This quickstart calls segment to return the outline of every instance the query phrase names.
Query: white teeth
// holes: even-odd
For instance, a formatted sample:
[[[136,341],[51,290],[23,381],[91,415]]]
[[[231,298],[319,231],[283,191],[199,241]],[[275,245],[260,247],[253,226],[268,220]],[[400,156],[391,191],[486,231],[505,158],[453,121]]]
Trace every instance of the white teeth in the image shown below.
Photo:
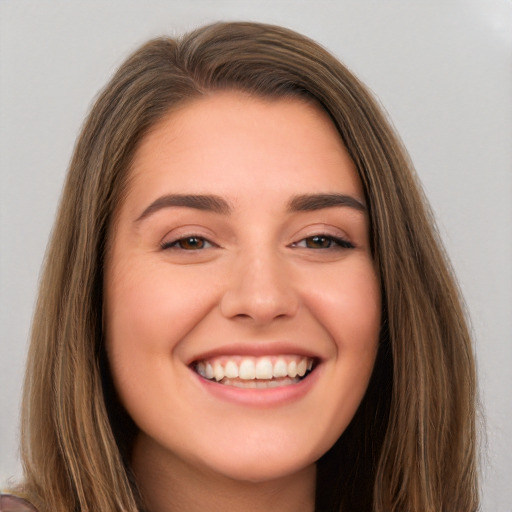
[[[297,375],[297,363],[294,361],[290,361],[292,362],[288,363],[288,376],[292,378],[295,378]]]
[[[254,361],[250,359],[244,359],[240,365],[239,370],[239,376],[241,379],[248,380],[254,379],[256,376],[256,370]]]
[[[220,381],[224,378],[224,369],[222,365],[218,362],[217,361],[214,365],[213,369],[214,375],[215,380]]]
[[[207,363],[205,367],[205,375],[207,379],[213,379],[214,375],[214,373],[212,365],[209,363]]]
[[[314,362],[312,358],[294,355],[284,356],[247,357],[237,356],[229,357],[225,356],[205,361],[199,361],[195,366],[197,373],[207,379],[232,385],[239,381],[255,382],[255,387],[268,387],[269,382],[277,382],[286,380],[292,383],[300,377],[304,377],[308,371],[312,370]],[[261,386],[256,381],[266,381]]]
[[[262,358],[257,361],[255,371],[257,379],[272,379],[273,375],[273,366],[271,360],[267,358]]]
[[[225,373],[226,377],[231,378],[237,378],[239,375],[239,371],[238,367],[236,363],[232,361],[228,361],[225,366]]]
[[[280,358],[276,361],[276,362],[274,366],[273,373],[273,377],[279,378],[282,377],[286,377],[288,374],[288,370],[287,365],[284,359]]]
[[[305,374],[307,370],[308,362],[306,359],[302,359],[297,366],[297,372],[300,377],[303,377]]]

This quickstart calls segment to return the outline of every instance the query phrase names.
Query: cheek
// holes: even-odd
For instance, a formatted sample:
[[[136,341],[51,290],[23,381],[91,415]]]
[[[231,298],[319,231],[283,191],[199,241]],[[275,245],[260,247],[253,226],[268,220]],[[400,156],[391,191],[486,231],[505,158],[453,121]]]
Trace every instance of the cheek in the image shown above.
[[[332,342],[333,356],[324,367],[332,384],[326,391],[325,398],[332,406],[326,409],[326,414],[334,427],[341,433],[351,420],[366,391],[376,358],[381,324],[381,307],[380,286],[372,263],[368,258],[333,274],[330,279],[325,279],[323,287],[310,297],[309,307],[316,319],[327,332]]]
[[[142,345],[156,345],[162,342],[168,343],[173,339],[177,339],[191,329],[200,314],[204,314],[213,300],[212,291],[216,289],[213,285],[205,286],[201,275],[191,280],[186,271],[176,272],[166,271],[166,265],[146,266],[142,264],[132,264],[127,268],[122,268],[112,273],[112,277],[106,286],[107,320],[108,339],[114,344],[121,338],[126,340],[130,339],[143,340]],[[195,286],[196,283],[203,283],[203,286]]]
[[[202,279],[191,280],[186,271],[182,270],[170,274],[168,265],[154,265],[130,261],[129,265],[120,264],[110,272],[110,276],[105,285],[106,343],[111,370],[120,394],[133,387],[142,390],[141,382],[148,382],[148,377],[155,377],[155,369],[164,364],[172,364],[172,359],[167,359],[212,307],[215,302],[213,292],[219,288],[212,285],[196,287],[193,283],[203,283]]]
[[[339,356],[346,352],[374,353],[377,345],[381,320],[381,300],[379,283],[371,259],[363,258],[341,269],[333,268],[330,272],[323,276],[322,286],[312,287],[315,291],[309,295],[308,306],[318,320],[326,329],[333,339]]]

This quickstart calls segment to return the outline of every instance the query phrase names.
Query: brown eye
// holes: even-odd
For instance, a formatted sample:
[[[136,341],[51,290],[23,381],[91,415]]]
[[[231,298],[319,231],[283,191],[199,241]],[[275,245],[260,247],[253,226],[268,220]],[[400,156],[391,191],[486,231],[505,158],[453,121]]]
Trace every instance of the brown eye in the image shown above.
[[[161,244],[162,249],[179,249],[187,251],[193,251],[200,250],[212,247],[212,243],[204,238],[197,236],[187,236],[174,241]]]
[[[350,249],[355,248],[353,244],[347,240],[338,237],[334,237],[329,235],[316,235],[305,238],[296,243],[292,244],[295,247],[301,247],[309,249]]]
[[[188,237],[181,239],[176,242],[176,245],[182,249],[187,250],[195,250],[202,249],[206,246],[206,242],[203,238],[192,236],[193,237]]]
[[[333,241],[331,237],[323,236],[313,236],[305,239],[305,243],[307,248],[318,249],[324,249],[329,248],[333,245]]]

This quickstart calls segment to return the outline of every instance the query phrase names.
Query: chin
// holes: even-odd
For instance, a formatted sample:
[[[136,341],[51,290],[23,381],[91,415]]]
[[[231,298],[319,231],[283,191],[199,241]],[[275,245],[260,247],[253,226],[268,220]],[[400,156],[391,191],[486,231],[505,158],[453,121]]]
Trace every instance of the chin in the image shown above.
[[[318,453],[305,453],[297,448],[283,450],[283,446],[278,446],[273,450],[263,450],[257,447],[253,451],[249,448],[241,448],[235,452],[220,457],[216,454],[208,460],[203,459],[202,464],[208,467],[212,472],[238,482],[261,483],[285,479],[303,472],[314,472],[316,468],[316,462],[321,456],[323,452]]]

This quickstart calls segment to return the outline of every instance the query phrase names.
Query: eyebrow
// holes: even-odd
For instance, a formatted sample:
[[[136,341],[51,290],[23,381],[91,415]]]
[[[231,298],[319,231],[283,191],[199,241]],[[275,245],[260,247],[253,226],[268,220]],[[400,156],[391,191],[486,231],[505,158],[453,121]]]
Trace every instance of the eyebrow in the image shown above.
[[[307,194],[294,197],[288,204],[288,211],[292,212],[303,211],[312,211],[334,207],[348,207],[363,212],[367,212],[367,207],[360,201],[352,196],[343,194]]]
[[[226,215],[232,212],[233,208],[226,200],[221,197],[216,195],[188,194],[170,194],[159,197],[148,206],[136,220],[137,223],[148,217],[154,213],[162,209],[172,207],[184,207]],[[360,201],[352,196],[341,194],[324,194],[306,194],[293,197],[288,203],[287,212],[312,211],[334,207],[348,207],[363,212],[367,211],[366,206]]]
[[[171,194],[160,197],[151,203],[136,220],[136,223],[146,218],[152,214],[162,209],[172,207],[185,207],[222,214],[229,214],[232,210],[231,205],[224,199],[215,195],[194,195]]]

